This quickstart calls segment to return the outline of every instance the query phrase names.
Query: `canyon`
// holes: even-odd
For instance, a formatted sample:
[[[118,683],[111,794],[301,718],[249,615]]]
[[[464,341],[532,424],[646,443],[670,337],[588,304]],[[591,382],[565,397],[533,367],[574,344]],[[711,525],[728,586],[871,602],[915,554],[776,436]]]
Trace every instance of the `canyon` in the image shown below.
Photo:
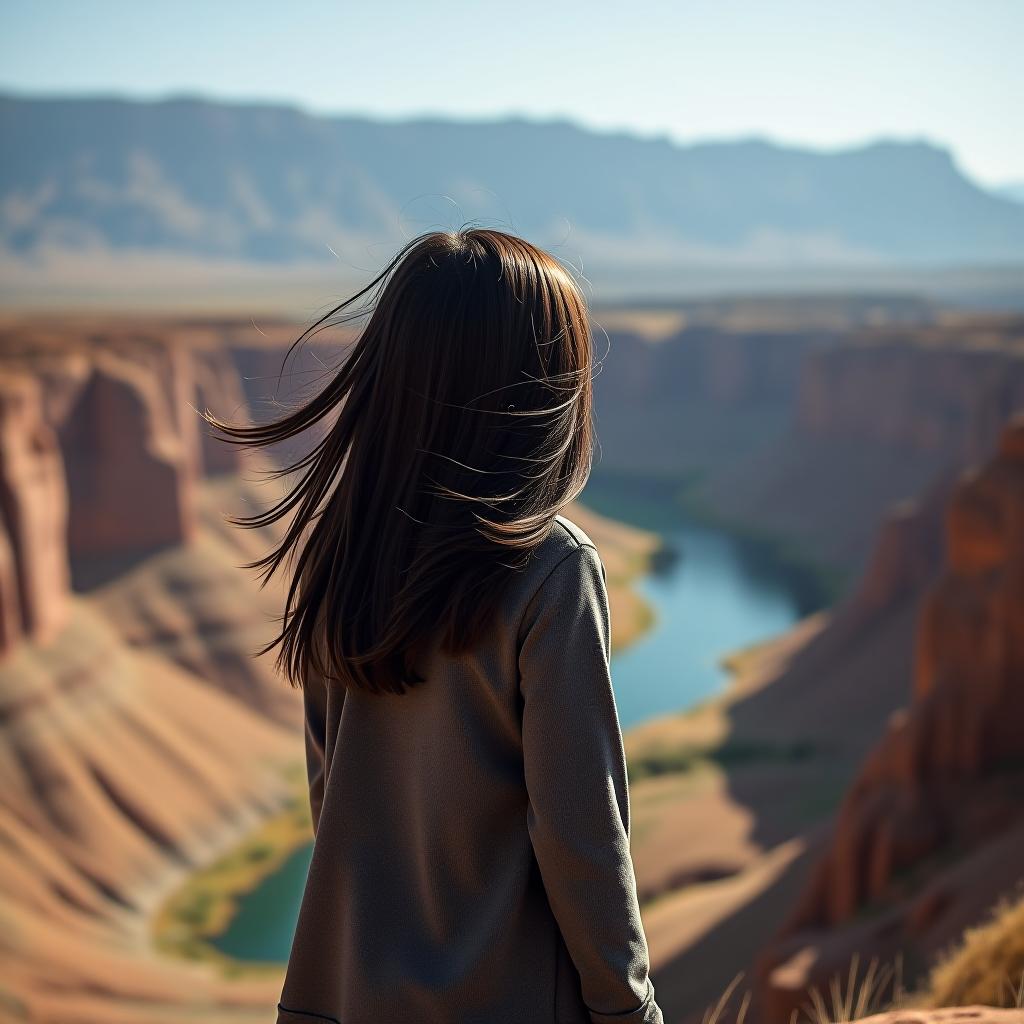
[[[836,607],[737,657],[737,683],[723,700],[637,727],[627,737],[636,825],[634,853],[662,1003],[681,1021],[713,1003],[740,966],[750,965],[760,1020],[785,1023],[809,986],[844,968],[853,952],[914,949],[918,971],[1016,879],[1011,852],[1020,841],[1018,740],[1010,724],[1019,721],[1024,427],[1004,425],[1024,403],[1024,323],[1013,317],[945,312],[920,301],[867,298],[794,302],[703,303],[672,311],[652,336],[647,309],[608,311],[609,343],[596,384],[601,450],[594,473],[666,481],[685,508],[800,547],[799,558],[843,573]],[[224,516],[266,501],[265,462],[211,438],[195,411],[258,418],[314,387],[348,342],[344,333],[300,351],[280,375],[293,324],[232,319],[78,316],[0,322],[0,753],[4,766],[0,952],[6,961],[0,1003],[12,1019],[80,1024],[188,1019],[258,1021],[276,999],[277,971],[227,973],[217,964],[170,958],[154,949],[147,923],[169,891],[295,799],[294,767],[302,758],[298,699],[254,652],[268,639],[280,595],[238,568],[264,550],[271,537],[230,527]],[[575,506],[569,513],[597,540],[608,569],[617,645],[643,617],[629,579],[654,550],[653,537]]]
[[[596,384],[603,450],[595,471],[658,477],[674,482],[696,512],[707,508],[715,519],[800,547],[813,560],[838,568],[854,583],[872,548],[876,524],[898,501],[915,499],[986,456],[996,442],[1001,426],[1024,402],[1024,319],[1018,316],[942,311],[920,301],[867,296],[787,302],[770,299],[694,304],[684,309],[681,328],[669,322],[655,338],[628,329],[629,320],[618,313],[608,340],[598,345],[604,359]],[[672,438],[672,443],[651,444],[651,438]]]
[[[169,1007],[249,1005],[254,1012],[275,999],[272,982],[234,982],[196,965],[155,955],[146,923],[166,890],[277,812],[295,792],[281,767],[296,759],[300,704],[251,651],[266,639],[276,599],[252,586],[236,565],[259,548],[257,539],[226,530],[220,502],[204,483],[206,472],[228,468],[223,461],[204,466],[197,420],[187,414],[199,398],[213,400],[208,352],[168,344],[160,332],[126,325],[113,329],[5,330],[0,408],[5,545],[1,736],[5,783],[0,803],[3,843],[3,1001],[5,1020],[106,1021],[154,1019]],[[244,481],[220,493],[237,512],[247,500]],[[216,398],[234,402],[238,396],[218,390]]]

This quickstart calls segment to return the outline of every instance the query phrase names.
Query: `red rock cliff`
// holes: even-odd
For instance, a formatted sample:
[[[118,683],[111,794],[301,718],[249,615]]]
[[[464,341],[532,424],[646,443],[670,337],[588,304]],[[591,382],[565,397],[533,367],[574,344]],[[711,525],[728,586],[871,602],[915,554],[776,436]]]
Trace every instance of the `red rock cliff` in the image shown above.
[[[24,635],[43,641],[52,638],[65,620],[69,582],[65,539],[67,500],[63,465],[55,433],[44,420],[38,381],[22,374],[0,377],[0,653],[9,649]]]
[[[895,716],[843,801],[832,838],[778,944],[762,959],[761,970],[768,1020],[785,1020],[810,984],[825,985],[831,973],[844,971],[855,951],[904,954],[919,967],[940,947],[943,919],[969,925],[1003,890],[1024,878],[1018,857],[998,852],[1005,836],[1024,823],[1024,808],[1019,797],[1024,775],[1024,567],[1024,417],[1006,427],[996,457],[981,470],[963,479],[953,492],[946,514],[946,566],[926,595],[918,624],[913,703]],[[971,862],[981,866],[966,885],[964,873]]]
[[[67,476],[68,514],[60,513],[72,558],[106,558],[188,542],[196,531],[196,488],[200,475],[234,472],[241,467],[240,451],[213,436],[198,415],[206,409],[237,422],[247,419],[247,405],[231,345],[240,328],[232,323],[195,324],[153,321],[67,322],[57,320],[40,324],[13,324],[0,328],[0,381],[4,382],[7,417],[14,415],[15,396],[34,387],[38,431],[49,432],[45,448]],[[266,362],[279,366],[286,342],[268,338]],[[14,558],[0,541],[0,575],[14,579]],[[14,604],[5,596],[2,620],[9,622]],[[6,460],[18,459],[9,444]],[[22,429],[12,423],[5,436]],[[45,579],[46,573],[32,573],[32,578]],[[10,588],[0,580],[0,594]]]
[[[186,542],[194,533],[194,453],[176,427],[163,381],[149,367],[105,353],[97,354],[91,373],[61,429],[72,509],[69,527],[69,545],[74,554],[103,554]]]

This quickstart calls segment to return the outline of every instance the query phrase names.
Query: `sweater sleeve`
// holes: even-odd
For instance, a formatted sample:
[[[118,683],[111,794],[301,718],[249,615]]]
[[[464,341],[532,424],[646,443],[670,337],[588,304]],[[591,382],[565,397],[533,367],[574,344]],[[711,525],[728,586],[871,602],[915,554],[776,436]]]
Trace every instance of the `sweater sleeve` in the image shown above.
[[[593,1022],[627,1021],[662,1024],[649,975],[648,950],[638,907],[635,879],[629,848],[629,801],[624,751],[610,675],[610,616],[604,567],[594,546],[583,543],[559,562],[538,589],[526,611],[520,633],[519,664],[523,711],[524,766],[529,799],[528,827],[548,899],[580,978],[583,997]]]
[[[317,830],[323,802],[326,771],[325,764],[327,697],[326,685],[320,677],[312,674],[303,682],[304,734],[305,756],[310,798],[310,805],[314,835]]]

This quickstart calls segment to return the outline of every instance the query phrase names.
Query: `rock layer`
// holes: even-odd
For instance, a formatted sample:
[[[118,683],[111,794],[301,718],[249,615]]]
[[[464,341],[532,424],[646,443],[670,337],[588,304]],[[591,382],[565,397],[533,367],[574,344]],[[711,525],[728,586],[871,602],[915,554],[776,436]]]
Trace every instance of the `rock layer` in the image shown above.
[[[1016,419],[1004,430],[996,458],[955,486],[946,514],[945,570],[926,596],[918,622],[912,704],[894,715],[882,740],[869,755],[842,804],[831,840],[780,940],[761,965],[770,1020],[785,1020],[810,985],[825,985],[832,972],[843,973],[852,954],[867,947],[881,955],[905,953],[916,964],[936,950],[944,921],[980,916],[1002,890],[1020,881],[1019,861],[996,855],[1002,837],[1024,823],[1024,811],[1019,796],[1024,780],[1024,560],[1024,419]],[[952,863],[985,863],[968,888],[954,881]],[[875,908],[875,921],[863,912]]]
[[[67,499],[63,465],[55,433],[45,421],[38,380],[21,374],[0,377],[0,653],[10,650],[22,635],[42,642],[53,638],[65,619],[69,584],[66,541]]]
[[[234,1005],[241,1019],[262,1020],[276,997],[274,976],[231,982],[207,968],[162,959],[150,948],[144,921],[165,893],[287,801],[293,792],[280,767],[301,757],[297,731],[276,727],[257,712],[158,657],[128,649],[107,620],[76,598],[68,624],[49,647],[22,645],[5,666],[0,699],[0,757],[5,769],[0,801],[0,959],[4,960],[2,1003],[12,1015],[1,1018],[48,1024],[83,1024],[180,1019],[188,1007],[206,1009],[205,1020],[217,1020],[218,1007]]]
[[[92,371],[60,431],[65,455],[72,512],[69,525],[69,545],[73,554],[102,555],[184,543],[194,535],[193,490],[195,483],[195,455],[175,423],[164,387],[169,382],[171,394],[179,392],[179,380],[162,381],[148,367],[104,353],[97,354]]]

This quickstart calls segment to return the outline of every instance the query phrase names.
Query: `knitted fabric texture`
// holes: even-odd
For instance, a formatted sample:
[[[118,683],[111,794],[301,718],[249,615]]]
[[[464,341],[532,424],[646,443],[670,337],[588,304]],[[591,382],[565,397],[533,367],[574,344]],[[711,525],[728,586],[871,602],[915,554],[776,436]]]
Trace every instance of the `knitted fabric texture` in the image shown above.
[[[572,521],[558,515],[551,533],[507,592],[486,642],[457,657],[431,652],[424,683],[401,695],[349,691],[311,681],[304,688],[307,761],[315,834],[312,859],[278,1010],[278,1024],[415,1022],[426,1024],[562,1024],[566,1022],[663,1022],[654,996],[629,847],[629,801],[623,744],[610,677],[610,619],[604,566],[591,539]]]

